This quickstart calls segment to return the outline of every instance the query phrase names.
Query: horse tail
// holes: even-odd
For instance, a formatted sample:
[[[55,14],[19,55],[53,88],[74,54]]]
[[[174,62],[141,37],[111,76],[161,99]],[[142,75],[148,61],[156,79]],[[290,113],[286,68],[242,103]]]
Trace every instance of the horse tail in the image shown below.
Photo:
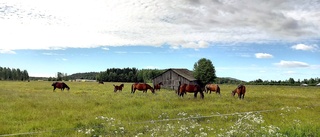
[[[131,93],[133,93],[133,88],[134,84],[132,84],[131,89]]]
[[[220,96],[221,95],[220,92],[220,88],[218,84],[217,86],[217,94],[218,92]]]
[[[150,86],[151,91],[154,95],[155,92],[155,88],[153,88]]]
[[[178,89],[177,93],[179,96],[180,92],[179,94],[180,90],[181,82],[179,81]]]
[[[243,94],[245,94],[246,90],[246,87],[244,85],[242,89],[243,90]]]

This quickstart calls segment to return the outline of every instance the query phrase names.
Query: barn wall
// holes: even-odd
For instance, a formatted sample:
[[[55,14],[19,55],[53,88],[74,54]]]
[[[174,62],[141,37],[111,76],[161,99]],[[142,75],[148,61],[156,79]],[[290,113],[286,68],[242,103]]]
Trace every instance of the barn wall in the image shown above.
[[[160,82],[163,82],[163,86],[161,87],[169,89],[177,90],[179,85],[179,81],[181,81],[181,84],[194,84],[194,82],[191,82],[187,79],[183,77],[182,77],[173,71],[171,70],[169,70],[165,72],[157,77],[153,79],[153,84],[156,84]]]

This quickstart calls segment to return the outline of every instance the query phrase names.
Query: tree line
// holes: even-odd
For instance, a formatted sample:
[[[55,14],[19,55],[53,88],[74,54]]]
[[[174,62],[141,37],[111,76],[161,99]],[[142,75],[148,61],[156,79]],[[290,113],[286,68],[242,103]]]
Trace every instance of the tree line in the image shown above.
[[[63,80],[65,81],[79,79],[85,79],[101,81],[106,82],[144,82],[148,83],[153,81],[151,80],[158,75],[159,75],[166,70],[152,69],[142,69],[140,70],[136,68],[109,68],[109,69],[99,72],[93,72],[77,73],[70,75],[65,74],[67,73],[57,72],[57,77],[50,77],[49,76],[48,81],[59,81]]]
[[[293,79],[295,78],[290,78],[286,80],[269,80],[271,81],[267,80],[257,79],[258,80],[249,81],[248,84],[257,85],[281,85],[296,86],[300,86],[302,84],[307,84],[311,86],[313,86],[319,83],[320,83],[320,78],[316,77],[318,78],[314,78],[299,80],[301,79],[295,80]]]
[[[0,80],[16,80],[20,81],[29,80],[29,76],[27,70],[20,70],[19,68],[15,69],[17,68],[1,67],[0,68]]]
[[[122,68],[124,69],[116,68],[110,68],[105,71],[101,72],[97,75],[96,80],[100,81],[109,82],[144,82],[149,83],[147,82],[152,82],[152,79],[158,75],[159,75],[165,70],[153,69],[142,69],[140,70],[136,68]]]

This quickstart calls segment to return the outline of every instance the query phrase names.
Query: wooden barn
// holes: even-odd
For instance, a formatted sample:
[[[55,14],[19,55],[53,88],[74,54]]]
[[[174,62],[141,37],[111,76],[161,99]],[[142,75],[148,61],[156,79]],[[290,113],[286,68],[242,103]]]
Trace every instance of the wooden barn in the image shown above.
[[[161,82],[163,83],[163,85],[162,87],[164,88],[176,90],[178,89],[179,82],[180,80],[181,84],[196,84],[197,82],[197,81],[193,76],[193,72],[187,69],[181,69],[169,68],[171,69],[167,69],[166,71],[159,75],[154,78],[153,79],[153,84],[157,84]]]

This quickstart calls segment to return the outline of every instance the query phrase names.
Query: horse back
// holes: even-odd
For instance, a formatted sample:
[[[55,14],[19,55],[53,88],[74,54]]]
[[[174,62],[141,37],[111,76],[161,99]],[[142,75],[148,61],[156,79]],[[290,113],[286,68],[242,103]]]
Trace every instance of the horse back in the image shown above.
[[[246,90],[246,87],[243,85],[239,85],[237,89],[237,92],[241,94],[245,94]]]
[[[133,87],[134,88],[140,90],[150,89],[153,88],[149,85],[144,83],[136,83],[132,85]]]
[[[185,89],[187,93],[188,92],[197,92],[201,90],[200,86],[198,85],[187,85]]]
[[[220,90],[220,87],[216,84],[208,84],[205,86],[207,90],[208,89],[209,89],[213,91]]]

